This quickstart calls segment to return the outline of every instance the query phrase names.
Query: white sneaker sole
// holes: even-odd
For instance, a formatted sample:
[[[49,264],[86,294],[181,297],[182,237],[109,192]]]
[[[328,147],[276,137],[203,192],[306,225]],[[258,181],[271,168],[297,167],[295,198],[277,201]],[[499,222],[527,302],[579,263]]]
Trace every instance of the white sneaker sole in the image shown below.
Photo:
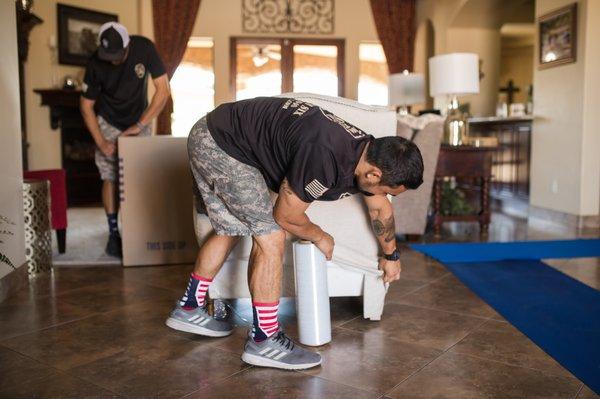
[[[165,323],[169,327],[176,330],[200,335],[204,336],[215,337],[224,337],[230,335],[233,331],[233,329],[229,331],[217,331],[211,330],[201,326],[192,325],[173,318],[168,318]]]
[[[257,355],[255,355],[244,352],[241,358],[245,363],[261,367],[267,367],[290,370],[297,370],[308,369],[320,365],[321,361],[313,363],[299,364],[289,364]]]

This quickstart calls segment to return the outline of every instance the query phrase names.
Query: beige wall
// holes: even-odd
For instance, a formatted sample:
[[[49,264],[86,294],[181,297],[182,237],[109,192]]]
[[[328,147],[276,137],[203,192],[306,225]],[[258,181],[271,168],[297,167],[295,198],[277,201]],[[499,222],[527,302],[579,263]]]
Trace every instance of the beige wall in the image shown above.
[[[480,83],[480,94],[464,96],[459,99],[462,103],[470,102],[471,115],[480,116],[489,116],[495,113],[497,98],[500,58],[500,32],[496,15],[486,14],[480,15],[477,21],[472,20],[474,26],[458,26],[453,24],[457,17],[464,11],[463,6],[474,4],[466,0],[420,0],[417,4],[417,20],[418,26],[429,20],[433,26],[434,43],[436,55],[454,52],[470,52],[478,54],[481,60],[484,77]],[[446,108],[446,98],[438,97],[434,100],[436,108]],[[417,42],[417,54],[422,53],[422,42]]]
[[[533,69],[534,49],[533,45],[517,46],[503,44],[501,50],[499,83],[502,87],[506,86],[509,80],[512,79],[514,83],[521,91],[514,93],[514,102],[526,103],[528,94],[528,86],[533,83]]]
[[[598,39],[600,35],[600,1],[594,0],[588,0],[586,5],[588,21],[586,25],[585,62],[584,70],[585,74],[583,119],[581,179],[582,183],[580,206],[580,214],[587,215],[600,215],[600,112],[597,112],[600,108],[600,43]]]
[[[229,37],[246,35],[241,31],[241,0],[202,0],[199,13],[192,35],[210,37],[214,38],[215,64],[215,105],[233,100],[229,90],[229,57]],[[268,34],[264,35],[256,34],[245,36],[310,37],[340,38],[345,39],[345,97],[357,99],[357,92],[359,71],[358,48],[361,41],[378,41],[370,7],[369,0],[345,0],[336,3],[334,33],[330,35],[280,35]]]
[[[481,62],[481,68],[484,76],[480,81],[480,92],[475,95],[461,96],[460,103],[470,103],[470,111],[473,116],[489,116],[495,114],[499,86],[500,58],[500,33],[499,29],[454,27],[447,30],[447,35],[446,52],[450,53],[455,52],[469,52],[478,54]]]
[[[536,117],[534,122],[532,142],[531,191],[531,205],[577,215],[599,215],[600,181],[600,121],[598,115],[600,84],[597,74],[600,67],[600,50],[597,38],[599,33],[600,15],[598,1],[578,1],[578,53],[576,62],[542,70],[534,69],[534,113]],[[573,0],[545,0],[536,2],[536,17],[555,9],[570,4]]]
[[[7,257],[14,266],[20,267],[25,261],[23,218],[22,182],[20,112],[19,95],[16,26],[14,2],[3,0],[0,4],[0,65],[0,123],[0,231],[10,231],[12,235],[0,234],[0,252]],[[0,279],[9,273],[13,269],[0,261]],[[7,220],[14,224],[8,224]]]
[[[35,169],[56,168],[61,166],[60,151],[60,131],[50,129],[49,108],[40,106],[40,98],[32,89],[47,88],[61,85],[64,76],[69,75],[82,79],[84,68],[74,66],[58,65],[55,53],[50,47],[50,38],[57,40],[56,13],[56,0],[35,1],[32,11],[44,20],[43,24],[36,26],[31,33],[29,55],[25,67],[27,122],[27,130],[29,145],[29,169]],[[138,0],[60,0],[60,3],[89,9],[118,14],[120,22],[124,24],[131,33],[137,33],[139,29],[138,24]]]

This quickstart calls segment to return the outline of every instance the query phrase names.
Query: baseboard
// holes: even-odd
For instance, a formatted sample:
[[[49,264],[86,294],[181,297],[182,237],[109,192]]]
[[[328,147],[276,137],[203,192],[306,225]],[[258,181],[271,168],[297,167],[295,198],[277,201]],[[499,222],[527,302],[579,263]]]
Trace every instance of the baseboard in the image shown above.
[[[531,205],[530,204],[528,218],[530,222],[537,222],[550,223],[571,229],[585,230],[592,229],[596,229],[600,228],[600,215],[576,215]]]
[[[28,283],[28,266],[26,261],[25,263],[18,267],[12,272],[6,275],[0,279],[0,304],[8,297],[16,292],[26,284]]]
[[[529,209],[529,205],[528,201],[522,199],[516,198],[492,197],[490,199],[490,206],[492,211],[498,211],[513,217],[524,219],[528,219]]]

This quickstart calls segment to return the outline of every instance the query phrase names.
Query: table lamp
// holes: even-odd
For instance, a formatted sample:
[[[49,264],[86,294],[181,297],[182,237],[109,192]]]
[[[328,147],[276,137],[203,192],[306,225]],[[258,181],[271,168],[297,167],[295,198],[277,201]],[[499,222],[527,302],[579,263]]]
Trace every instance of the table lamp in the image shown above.
[[[388,104],[396,107],[397,111],[400,115],[408,115],[408,105],[424,103],[425,102],[424,89],[424,74],[410,73],[405,69],[402,73],[391,74],[389,77],[389,83],[388,87],[389,93],[389,99]]]
[[[451,53],[432,57],[429,60],[430,88],[430,94],[432,97],[441,95],[445,95],[449,99],[447,116],[444,131],[444,142],[453,145],[458,145],[462,144],[462,139],[467,135],[467,122],[463,114],[459,109],[458,96],[466,94],[479,93],[479,58],[477,54],[471,53]]]

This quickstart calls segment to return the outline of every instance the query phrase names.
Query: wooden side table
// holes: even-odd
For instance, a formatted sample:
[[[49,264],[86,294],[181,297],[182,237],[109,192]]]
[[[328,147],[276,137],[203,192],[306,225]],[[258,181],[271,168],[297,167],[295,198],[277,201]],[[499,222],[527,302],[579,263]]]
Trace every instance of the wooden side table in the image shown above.
[[[480,234],[487,234],[488,228],[490,222],[489,195],[492,165],[492,155],[498,149],[494,147],[453,146],[445,145],[441,145],[435,176],[434,189],[434,212],[433,219],[435,236],[440,237],[441,227],[442,223],[448,221],[478,221],[480,225]],[[445,177],[466,178],[479,181],[481,185],[480,198],[481,210],[478,214],[462,215],[442,215],[441,202],[442,185]]]

